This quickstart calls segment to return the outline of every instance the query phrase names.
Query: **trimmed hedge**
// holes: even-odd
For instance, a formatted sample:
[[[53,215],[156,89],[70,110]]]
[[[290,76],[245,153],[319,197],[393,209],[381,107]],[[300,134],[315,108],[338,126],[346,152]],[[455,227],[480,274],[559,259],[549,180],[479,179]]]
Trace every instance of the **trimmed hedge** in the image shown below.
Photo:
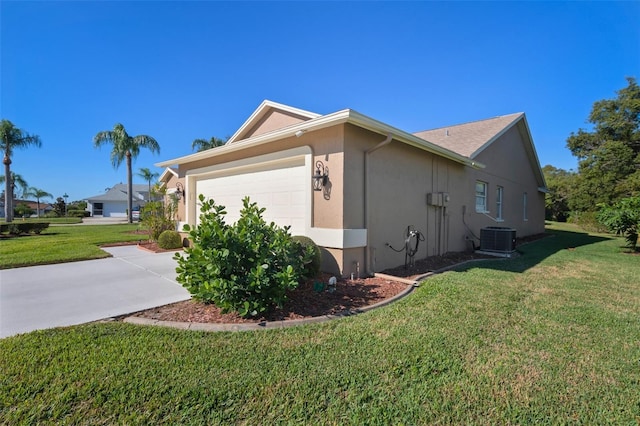
[[[11,223],[4,223],[0,224],[0,233],[7,233],[12,235],[27,234],[40,234],[41,232],[49,227],[49,222],[13,222]]]

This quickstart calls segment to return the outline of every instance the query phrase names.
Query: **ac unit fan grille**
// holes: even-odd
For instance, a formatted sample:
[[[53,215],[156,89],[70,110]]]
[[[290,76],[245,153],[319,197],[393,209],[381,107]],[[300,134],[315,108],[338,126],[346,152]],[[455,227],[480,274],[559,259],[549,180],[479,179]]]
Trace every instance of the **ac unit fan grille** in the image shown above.
[[[481,229],[480,248],[483,251],[488,251],[504,253],[510,253],[515,251],[516,243],[516,230],[514,229],[502,227],[489,227]]]

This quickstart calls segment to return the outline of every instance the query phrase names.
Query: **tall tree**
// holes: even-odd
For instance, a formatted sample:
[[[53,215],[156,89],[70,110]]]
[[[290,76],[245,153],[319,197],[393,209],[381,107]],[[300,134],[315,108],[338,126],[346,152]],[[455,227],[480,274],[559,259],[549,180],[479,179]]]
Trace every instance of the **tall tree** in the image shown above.
[[[40,199],[45,198],[51,198],[54,196],[53,195],[41,189],[35,188],[36,187],[32,187],[27,190],[27,193],[31,196],[35,197],[37,201],[37,216],[39,219],[40,215]]]
[[[632,196],[640,192],[640,89],[634,77],[627,78],[628,86],[616,92],[617,98],[595,101],[587,121],[593,125],[590,131],[580,129],[567,139],[567,146],[578,159],[580,176],[578,180],[578,191],[583,200],[576,208],[583,210],[594,210],[599,203],[611,204],[622,198]]]
[[[192,143],[192,150],[196,150],[198,152],[213,148],[224,145],[226,144],[226,140],[220,139],[215,137],[211,137],[210,140],[202,139],[195,139]]]
[[[96,148],[106,144],[112,144],[111,159],[112,165],[117,169],[122,162],[126,160],[127,169],[128,199],[128,219],[129,223],[133,223],[132,208],[133,201],[132,166],[132,160],[138,157],[141,148],[146,148],[155,153],[160,153],[160,148],[158,143],[153,137],[145,135],[131,136],[127,133],[123,125],[118,122],[111,131],[101,131],[95,135],[93,141]]]
[[[66,203],[63,197],[57,197],[55,202],[52,206],[54,211],[57,215],[59,217],[60,217],[64,216],[67,209],[66,208]]]
[[[148,182],[148,188],[149,186],[148,195],[148,201],[151,201],[151,181],[158,177],[160,173],[154,172],[153,172],[148,168],[140,168],[138,173],[136,174],[141,177],[146,181]]]
[[[13,184],[10,177],[12,177],[10,168],[13,151],[18,148],[23,148],[30,145],[41,146],[41,141],[39,136],[35,135],[31,135],[18,128],[9,120],[2,119],[0,123],[0,149],[3,153],[3,163],[5,167],[5,176],[7,177],[5,181],[5,221],[10,223],[13,219],[13,194],[12,190]]]

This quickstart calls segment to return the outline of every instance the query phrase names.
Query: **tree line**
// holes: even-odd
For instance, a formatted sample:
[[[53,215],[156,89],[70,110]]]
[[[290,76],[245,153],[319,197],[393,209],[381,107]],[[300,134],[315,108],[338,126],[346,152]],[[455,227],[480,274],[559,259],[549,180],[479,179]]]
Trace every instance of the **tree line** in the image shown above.
[[[578,160],[578,171],[564,170],[547,164],[543,169],[549,192],[546,197],[546,216],[547,220],[566,221],[573,221],[587,228],[601,226],[615,232],[624,233],[630,246],[636,249],[638,230],[640,226],[640,87],[634,77],[627,77],[627,86],[617,91],[614,98],[595,101],[586,122],[592,125],[590,129],[580,129],[571,133],[566,142],[566,146]]]

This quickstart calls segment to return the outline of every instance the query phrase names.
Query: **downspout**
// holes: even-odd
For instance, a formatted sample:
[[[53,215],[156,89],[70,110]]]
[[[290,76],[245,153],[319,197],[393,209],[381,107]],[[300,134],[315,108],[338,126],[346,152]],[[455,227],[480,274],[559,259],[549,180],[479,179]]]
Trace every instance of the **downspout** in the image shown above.
[[[366,231],[365,264],[365,270],[368,275],[373,276],[374,272],[372,267],[370,243],[371,239],[371,230],[369,229],[370,217],[369,174],[369,155],[388,144],[392,141],[393,134],[389,133],[386,138],[386,139],[369,149],[365,151],[364,160],[364,227]]]

